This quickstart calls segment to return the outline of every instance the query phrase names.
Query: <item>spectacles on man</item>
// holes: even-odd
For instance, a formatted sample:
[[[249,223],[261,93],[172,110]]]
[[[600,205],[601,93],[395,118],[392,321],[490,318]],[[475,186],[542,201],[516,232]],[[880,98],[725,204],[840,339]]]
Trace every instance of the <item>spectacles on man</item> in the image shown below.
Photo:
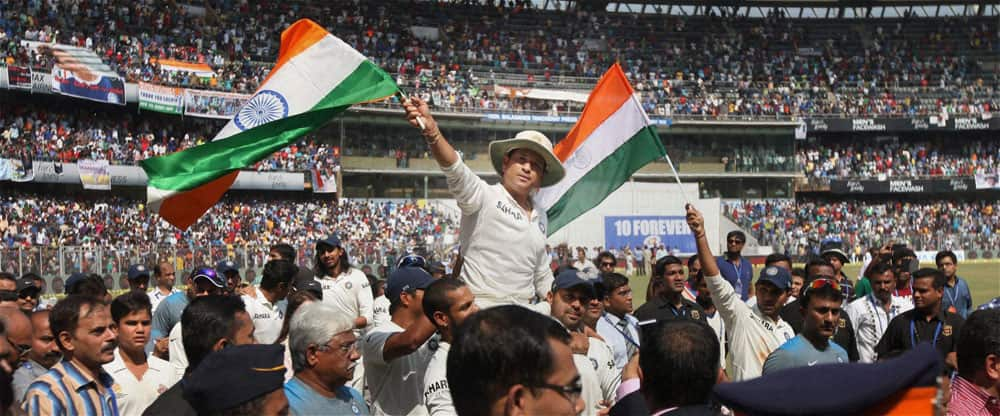
[[[8,342],[16,349],[18,353],[18,357],[23,359],[31,350],[31,346],[27,344],[18,344],[16,343],[8,337],[6,338]]]
[[[348,355],[354,352],[358,349],[357,341],[346,343],[342,343],[338,345],[331,345],[332,340],[323,346],[319,349],[325,350],[330,349],[334,349],[338,350],[341,354]]]
[[[583,390],[581,381],[578,377],[568,385],[564,386],[544,383],[540,383],[533,386],[533,387],[553,390],[565,398],[574,406],[580,398]]]
[[[746,243],[742,240],[736,239],[728,239],[727,242],[729,244],[738,245]]]
[[[600,265],[601,268],[613,268],[615,267],[615,263],[611,262],[601,262]]]

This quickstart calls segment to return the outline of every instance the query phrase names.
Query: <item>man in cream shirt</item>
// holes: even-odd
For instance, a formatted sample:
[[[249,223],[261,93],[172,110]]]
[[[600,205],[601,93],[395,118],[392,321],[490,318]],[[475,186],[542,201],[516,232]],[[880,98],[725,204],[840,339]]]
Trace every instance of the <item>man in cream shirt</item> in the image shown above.
[[[527,305],[544,298],[550,289],[553,278],[545,251],[547,224],[546,212],[534,201],[534,196],[540,187],[554,185],[566,175],[563,166],[553,153],[550,140],[538,131],[522,131],[512,139],[495,141],[490,144],[490,155],[493,167],[501,177],[499,184],[489,185],[464,164],[455,150],[442,135],[426,104],[418,98],[411,98],[404,102],[410,124],[421,129],[431,152],[445,174],[449,188],[462,213],[459,240],[463,262],[459,277],[467,283],[480,307],[508,304]],[[545,310],[543,301],[539,306]]]

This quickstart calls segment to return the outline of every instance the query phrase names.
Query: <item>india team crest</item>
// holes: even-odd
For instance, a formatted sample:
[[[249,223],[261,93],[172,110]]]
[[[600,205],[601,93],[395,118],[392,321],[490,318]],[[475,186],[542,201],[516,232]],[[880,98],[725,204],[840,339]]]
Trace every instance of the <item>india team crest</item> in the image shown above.
[[[283,118],[287,117],[289,112],[289,106],[285,97],[281,94],[272,90],[261,90],[252,98],[248,101],[234,118],[234,123],[241,131],[249,129]]]
[[[942,330],[942,334],[945,336],[951,336],[953,332],[953,327],[950,325],[945,325]]]
[[[691,317],[696,320],[700,319],[700,313],[696,310],[691,310]]]

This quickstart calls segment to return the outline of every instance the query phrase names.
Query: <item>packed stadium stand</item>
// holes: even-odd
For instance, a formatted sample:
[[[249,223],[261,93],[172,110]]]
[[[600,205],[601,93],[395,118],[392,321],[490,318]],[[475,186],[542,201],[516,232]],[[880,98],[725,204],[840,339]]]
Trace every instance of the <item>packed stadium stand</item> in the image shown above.
[[[184,4],[109,0],[105,2],[54,2],[16,1],[0,3],[0,56],[7,74],[0,81],[0,156],[22,183],[3,187],[0,233],[6,251],[33,247],[129,245],[144,253],[148,245],[240,245],[290,241],[304,249],[316,237],[354,223],[350,238],[362,246],[381,244],[403,250],[414,236],[454,234],[455,217],[441,218],[439,208],[414,208],[407,200],[447,197],[445,180],[424,145],[401,116],[399,97],[359,107],[250,169],[259,172],[299,174],[292,192],[265,187],[236,190],[190,231],[181,233],[143,210],[138,162],[209,141],[266,78],[278,51],[281,30],[299,17],[314,19],[390,73],[405,92],[429,100],[446,136],[476,173],[492,179],[486,144],[527,128],[541,130],[556,142],[568,132],[601,73],[616,61],[623,66],[684,181],[698,183],[701,198],[723,198],[725,216],[753,235],[763,249],[803,256],[829,236],[865,247],[900,238],[921,249],[954,248],[996,254],[998,223],[996,210],[1000,120],[992,118],[1000,97],[1000,32],[996,4],[938,14],[921,7],[795,8],[641,5],[642,10],[565,10],[537,2],[446,2],[374,1],[344,2],[203,0]],[[52,93],[53,73],[63,46],[91,51],[111,78],[120,77],[124,99],[115,106],[110,95],[100,103]],[[112,164],[111,193],[81,190],[61,172],[84,159]],[[310,193],[318,170],[335,176],[337,201]],[[636,181],[672,182],[668,165],[658,161],[638,172]],[[166,110],[147,101],[153,92],[177,101]]]

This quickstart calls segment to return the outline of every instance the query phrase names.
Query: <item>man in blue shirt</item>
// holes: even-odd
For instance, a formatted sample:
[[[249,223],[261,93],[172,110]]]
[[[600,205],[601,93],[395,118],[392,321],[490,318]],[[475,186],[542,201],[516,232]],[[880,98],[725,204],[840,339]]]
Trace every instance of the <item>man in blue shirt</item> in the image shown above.
[[[830,340],[838,326],[844,297],[841,286],[836,280],[825,278],[814,279],[804,290],[800,303],[804,319],[802,332],[782,345],[768,356],[763,367],[763,376],[784,369],[822,364],[849,362],[847,351],[843,348]]]
[[[971,313],[973,307],[970,288],[965,280],[957,276],[957,256],[951,251],[946,250],[938,252],[935,259],[938,269],[941,270],[947,279],[944,289],[944,296],[942,300],[942,309],[965,318]]]
[[[295,376],[286,383],[284,388],[292,415],[369,415],[369,409],[361,393],[347,385],[353,379],[354,371],[360,358],[352,320],[332,307],[321,302],[310,302],[301,306],[292,317],[289,332],[289,347]]]
[[[736,293],[740,295],[742,301],[747,301],[753,294],[753,287],[750,283],[752,279],[752,264],[740,255],[746,241],[746,235],[741,231],[735,230],[728,233],[726,239],[726,253],[722,256],[717,257],[717,265],[723,278],[731,284]]]

